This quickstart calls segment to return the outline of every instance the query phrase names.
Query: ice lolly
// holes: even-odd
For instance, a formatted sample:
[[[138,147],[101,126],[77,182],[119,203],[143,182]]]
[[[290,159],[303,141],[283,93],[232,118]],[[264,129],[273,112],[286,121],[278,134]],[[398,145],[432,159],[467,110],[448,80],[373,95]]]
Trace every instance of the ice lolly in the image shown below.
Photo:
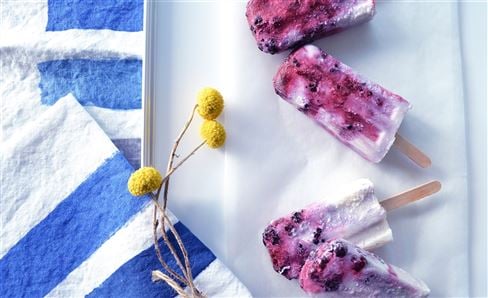
[[[280,67],[274,79],[274,85],[276,93],[299,110],[315,121],[342,142],[368,160],[374,162],[380,162],[389,150],[395,140],[395,135],[406,113],[410,108],[410,104],[405,99],[362,77],[349,67],[313,45],[306,45],[293,52]]]
[[[263,242],[267,249],[272,261],[273,267],[277,272],[289,279],[296,279],[309,254],[315,250],[321,244],[331,239],[343,238],[348,240],[364,249],[372,249],[380,246],[392,240],[392,233],[386,220],[386,212],[398,208],[438,192],[441,188],[440,181],[432,181],[401,193],[379,202],[374,193],[373,183],[367,179],[360,179],[348,185],[347,189],[342,190],[320,202],[312,204],[299,211],[290,214],[273,221],[265,228],[263,235]]]
[[[326,297],[427,297],[430,291],[424,282],[413,277],[401,269],[385,263],[381,258],[345,240],[340,239],[329,241],[321,245],[307,260],[304,265],[299,278],[300,285],[307,293],[312,294],[326,293]]]
[[[272,54],[304,44],[354,25],[368,21],[373,17],[375,10],[374,0],[250,0],[247,5],[246,16],[251,30],[257,42],[259,49],[265,52]]]
[[[360,179],[350,184],[347,189],[338,191],[337,195],[328,198],[321,202],[312,204],[301,210],[273,221],[266,228],[263,234],[263,242],[268,250],[275,270],[289,279],[298,278],[299,273],[309,254],[320,244],[330,239],[345,238],[366,249],[378,247],[392,240],[392,233],[386,220],[386,211],[380,204],[374,194],[373,183],[366,179]]]

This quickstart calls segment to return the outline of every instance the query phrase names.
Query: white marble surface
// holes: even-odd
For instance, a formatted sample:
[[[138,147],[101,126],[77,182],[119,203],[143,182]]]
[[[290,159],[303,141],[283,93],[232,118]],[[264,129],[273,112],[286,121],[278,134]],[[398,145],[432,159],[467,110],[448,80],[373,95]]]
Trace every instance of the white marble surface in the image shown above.
[[[469,74],[466,68],[479,69],[479,60],[472,59],[481,52],[477,46],[470,46],[471,54],[463,58],[466,89],[462,87],[461,56],[457,17],[460,12],[463,35],[467,24],[478,28],[483,16],[472,19],[473,12],[480,16],[479,9],[468,8],[469,22],[465,22],[463,6],[459,12],[456,3],[442,2],[424,4],[384,1],[378,2],[378,14],[372,22],[323,40],[317,44],[371,78],[411,100],[414,107],[400,131],[416,142],[433,156],[434,167],[424,172],[416,168],[395,151],[379,165],[369,164],[345,149],[329,136],[322,136],[315,126],[274,96],[270,80],[283,55],[269,56],[253,50],[253,41],[236,7],[246,5],[243,1],[172,1],[158,3],[157,37],[154,46],[159,55],[153,63],[155,73],[158,115],[155,134],[156,164],[163,169],[170,144],[191,108],[196,91],[203,85],[218,86],[227,97],[223,119],[229,132],[229,140],[224,150],[199,152],[173,179],[171,207],[175,214],[221,258],[246,284],[256,296],[303,295],[299,288],[273,272],[260,242],[259,233],[265,222],[291,208],[313,200],[337,183],[367,175],[376,182],[379,196],[386,196],[431,178],[444,181],[444,191],[431,201],[422,202],[391,214],[390,218],[396,241],[377,252],[387,260],[426,280],[435,296],[448,295],[483,295],[483,262],[476,262],[482,249],[483,218],[486,220],[486,166],[486,136],[483,144],[472,136],[486,135],[486,115],[479,106],[486,108],[486,92],[483,100],[478,83],[482,69]],[[193,127],[182,150],[182,154],[198,142],[197,127]],[[467,29],[471,34],[462,37],[464,55],[466,40],[476,39],[478,29]],[[466,131],[465,135],[462,91],[466,102]],[[466,172],[465,136],[468,141],[468,172]],[[307,129],[311,134],[297,137],[298,128]],[[429,11],[437,4],[435,19],[429,19]],[[269,115],[278,116],[278,123],[267,122]],[[444,233],[447,226],[450,236],[437,239],[440,232]],[[311,163],[309,157],[319,158],[317,163]],[[444,270],[431,270],[445,264]],[[408,39],[417,35],[423,37],[417,40]],[[465,192],[469,180],[469,197]],[[449,48],[436,48],[436,43]],[[402,18],[397,17],[398,10],[402,11]],[[304,141],[313,147],[301,146]]]

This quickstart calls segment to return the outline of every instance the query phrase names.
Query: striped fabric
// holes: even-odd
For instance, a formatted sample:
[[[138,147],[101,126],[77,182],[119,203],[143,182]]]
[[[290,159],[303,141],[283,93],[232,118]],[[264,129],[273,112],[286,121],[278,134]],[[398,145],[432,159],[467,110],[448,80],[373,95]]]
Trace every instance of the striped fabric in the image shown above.
[[[59,100],[35,120],[28,123],[1,148],[1,180],[2,206],[1,210],[0,297],[83,297],[171,297],[177,294],[164,283],[151,283],[151,271],[160,268],[152,243],[152,207],[146,198],[134,198],[127,191],[127,180],[134,169],[86,111],[71,94]],[[196,282],[207,294],[217,296],[249,296],[247,290],[183,224],[177,222],[176,226],[188,250]],[[177,267],[166,249],[162,255],[176,271]]]
[[[142,131],[141,86],[144,39],[143,26],[143,0],[56,0],[12,1],[0,2],[0,96],[1,100],[0,193],[0,297],[171,297],[177,294],[165,284],[151,282],[151,270],[162,268],[155,256],[152,240],[152,207],[146,198],[136,199],[127,192],[126,182],[134,167],[140,166],[140,135]],[[180,222],[175,225],[189,251],[196,285],[210,296],[251,296],[237,278]],[[178,270],[165,249],[163,256],[174,269]]]
[[[142,131],[142,118],[141,101],[142,57],[144,50],[143,11],[143,0],[106,0],[100,1],[78,0],[52,0],[18,1],[1,1],[0,10],[0,68],[2,72],[0,79],[0,93],[2,100],[2,114],[5,118],[2,122],[2,140],[8,140],[15,130],[29,121],[67,94],[72,93],[75,97],[87,110],[119,148],[134,167],[140,167],[140,138]]]

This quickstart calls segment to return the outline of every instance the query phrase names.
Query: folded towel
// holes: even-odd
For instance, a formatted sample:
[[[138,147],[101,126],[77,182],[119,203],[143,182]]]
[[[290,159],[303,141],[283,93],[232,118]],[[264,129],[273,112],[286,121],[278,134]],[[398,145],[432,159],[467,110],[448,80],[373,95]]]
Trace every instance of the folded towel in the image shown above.
[[[0,68],[2,72],[0,79],[0,89],[2,124],[0,137],[2,141],[7,140],[23,125],[30,121],[68,93],[72,93],[79,101],[135,167],[140,166],[140,149],[143,118],[141,109],[142,73],[142,56],[144,52],[143,13],[143,0],[110,0],[96,1],[74,0],[39,0],[35,1],[2,1],[0,12],[2,19],[0,23]]]
[[[2,297],[78,297],[82,296],[103,297],[177,296],[175,292],[164,283],[151,283],[151,270],[161,269],[155,254],[152,239],[152,206],[149,198],[135,198],[127,192],[127,180],[134,169],[74,97],[70,94],[57,102],[50,108],[16,132],[1,148],[1,204],[0,291]],[[197,287],[210,296],[250,296],[247,290],[223,264],[180,222],[176,226],[188,250]],[[176,271],[177,267],[167,250],[163,250],[163,256]]]

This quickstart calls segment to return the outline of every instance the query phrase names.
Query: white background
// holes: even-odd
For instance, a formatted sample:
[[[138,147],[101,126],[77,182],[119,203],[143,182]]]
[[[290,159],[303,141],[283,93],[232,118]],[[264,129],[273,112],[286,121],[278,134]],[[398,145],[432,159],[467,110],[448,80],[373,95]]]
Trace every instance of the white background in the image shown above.
[[[302,294],[297,287],[273,272],[259,241],[258,227],[292,207],[317,199],[318,194],[326,194],[327,187],[336,184],[331,179],[346,181],[354,177],[367,174],[376,184],[380,196],[390,195],[401,187],[411,186],[430,177],[445,181],[443,194],[437,197],[444,202],[423,202],[389,216],[396,241],[377,252],[388,261],[401,266],[427,282],[435,295],[462,295],[469,285],[472,294],[486,294],[486,204],[486,6],[482,3],[461,3],[460,15],[463,68],[456,66],[456,61],[450,61],[447,69],[444,63],[427,63],[429,59],[456,58],[456,53],[428,52],[436,49],[434,44],[420,49],[429,50],[424,54],[425,64],[417,64],[422,60],[417,51],[407,52],[413,47],[408,37],[440,38],[429,34],[421,25],[430,24],[428,7],[452,5],[454,9],[445,9],[447,21],[437,12],[438,24],[454,26],[447,28],[435,28],[430,30],[449,36],[438,40],[450,45],[455,43],[458,28],[456,4],[444,2],[422,4],[378,2],[378,14],[372,22],[318,42],[320,46],[368,76],[409,99],[414,105],[400,131],[431,153],[435,166],[428,172],[422,172],[412,166],[400,154],[392,152],[379,166],[365,163],[330,138],[313,142],[312,149],[300,156],[296,150],[308,149],[299,145],[318,136],[316,128],[282,103],[263,106],[263,111],[256,111],[254,120],[242,107],[255,107],[256,96],[262,96],[263,101],[279,101],[261,81],[273,74],[284,55],[271,56],[255,51],[250,33],[242,28],[246,22],[230,12],[241,2],[213,2],[159,2],[154,45],[157,59],[149,62],[155,71],[154,78],[158,103],[155,135],[156,163],[162,170],[170,144],[191,108],[196,91],[203,85],[218,86],[228,98],[225,123],[230,135],[225,151],[202,151],[175,176],[171,208],[249,287],[258,296]],[[454,135],[441,135],[442,127],[430,122],[437,104],[442,106],[446,90],[455,96],[464,92],[466,115],[466,136],[463,126],[463,106],[446,104],[443,117],[453,117]],[[290,138],[289,147],[276,150],[263,145],[260,138],[267,131],[275,132],[266,141],[285,136]],[[269,175],[287,171],[291,168],[302,173],[284,185]],[[469,196],[462,190],[465,177],[464,136],[467,137]],[[329,165],[325,175],[320,167],[310,167],[308,157],[322,158],[319,164]],[[274,127],[262,117],[278,113],[283,121]],[[355,164],[337,165],[326,159],[333,154]],[[193,128],[188,138],[187,150],[197,143],[197,128]],[[305,186],[319,178],[327,178],[320,189]],[[435,226],[449,226],[455,221],[457,229],[435,231]],[[456,254],[464,247],[465,251],[453,262],[449,253],[452,248]],[[295,133],[304,128],[313,132],[300,139]],[[256,166],[256,160],[242,161],[254,154],[264,159]],[[365,36],[363,43],[352,49],[351,41]],[[453,85],[464,79],[464,88],[444,85],[438,81]],[[326,146],[332,148],[326,155],[314,150]],[[256,139],[245,128],[260,128],[265,132],[255,131]],[[410,72],[413,66],[422,67],[417,76]],[[436,141],[443,141],[443,150],[437,151]],[[407,37],[395,39],[396,33],[406,32]],[[433,75],[425,75],[431,65],[440,68],[431,70]],[[419,84],[421,75],[432,81]],[[393,44],[388,52],[383,51],[389,41]],[[307,195],[303,200],[296,198],[297,193]],[[282,156],[290,156],[290,160],[281,160]],[[424,248],[432,252],[420,254]],[[453,198],[453,193],[465,195]],[[451,284],[440,287],[446,280]],[[318,173],[324,177],[311,178]],[[404,41],[404,47],[395,43]],[[242,102],[250,97],[249,104]],[[431,90],[431,97],[424,97]],[[456,122],[462,126],[456,130]],[[446,258],[442,263],[438,256]],[[271,204],[274,199],[279,205]]]
[[[466,127],[468,162],[468,173],[470,208],[470,241],[471,263],[470,280],[471,294],[475,296],[487,296],[487,276],[486,271],[488,267],[487,258],[487,145],[487,78],[487,11],[488,5],[483,1],[463,1],[460,6],[461,35],[464,79],[464,90],[466,121]]]

